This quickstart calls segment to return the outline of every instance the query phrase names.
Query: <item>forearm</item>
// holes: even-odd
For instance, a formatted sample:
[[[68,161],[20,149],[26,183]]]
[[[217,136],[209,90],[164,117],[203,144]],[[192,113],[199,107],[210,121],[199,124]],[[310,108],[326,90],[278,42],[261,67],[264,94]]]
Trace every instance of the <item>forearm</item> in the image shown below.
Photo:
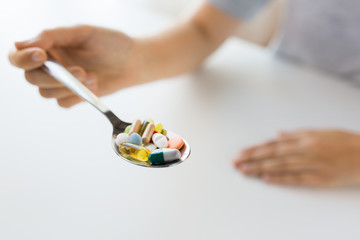
[[[174,76],[186,72],[190,71],[196,68],[234,32],[239,22],[226,15],[209,5],[204,4],[192,18],[172,29],[159,35],[149,38],[136,40],[142,56],[143,76],[147,81]]]

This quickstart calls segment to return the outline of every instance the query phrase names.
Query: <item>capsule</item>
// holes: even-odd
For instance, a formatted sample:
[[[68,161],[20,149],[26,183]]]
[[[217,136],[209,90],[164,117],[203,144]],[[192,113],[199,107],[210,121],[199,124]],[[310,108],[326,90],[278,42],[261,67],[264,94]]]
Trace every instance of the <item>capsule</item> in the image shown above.
[[[142,162],[147,162],[150,152],[149,150],[141,146],[130,143],[123,143],[119,146],[119,150],[122,156],[130,160],[136,160]]]
[[[137,119],[139,120],[134,121],[134,122],[131,126],[130,130],[129,131],[129,136],[133,133],[138,133],[140,132],[141,124],[141,120]]]
[[[150,141],[154,132],[155,128],[155,125],[153,123],[149,123],[146,128],[142,136],[142,140],[144,144],[146,144],[150,143]]]
[[[181,155],[180,151],[176,149],[171,149],[166,148],[157,150],[151,152],[148,158],[148,160],[151,164],[155,165],[162,164],[169,162],[175,161],[180,159]]]
[[[154,122],[152,119],[149,118],[145,120],[149,122],[151,123],[155,123]]]
[[[162,128],[161,134],[164,134],[162,135],[167,136],[167,130],[163,129]]]
[[[150,122],[146,120],[142,123],[140,130],[139,134],[141,135],[139,136],[142,136],[146,129],[146,128]]]

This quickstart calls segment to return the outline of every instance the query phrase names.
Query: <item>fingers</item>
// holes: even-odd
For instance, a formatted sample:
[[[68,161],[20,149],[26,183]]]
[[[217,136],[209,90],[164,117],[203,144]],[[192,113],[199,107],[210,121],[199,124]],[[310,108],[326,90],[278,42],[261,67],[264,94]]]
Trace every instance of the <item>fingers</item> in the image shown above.
[[[99,92],[99,82],[97,77],[95,73],[89,72],[86,77],[85,83],[86,85],[93,93],[98,94]]]
[[[266,174],[262,176],[262,180],[266,182],[271,184],[284,185],[305,186],[318,187],[327,185],[326,184],[326,179],[320,175],[315,172],[311,173],[285,174]]]
[[[55,98],[60,106],[65,108],[69,108],[81,102],[82,100],[70,90],[63,85],[51,76],[40,69],[36,69],[34,70],[26,71],[25,76],[27,81],[36,86],[39,87],[39,92],[42,97],[47,98]],[[92,91],[96,94],[98,89],[98,80],[95,74],[91,72],[87,73],[84,69],[78,66],[72,66],[67,69],[79,80]]]
[[[283,140],[291,140],[299,139],[304,137],[308,137],[313,135],[317,132],[313,130],[297,130],[299,131],[287,132],[283,131],[279,133],[279,138]]]
[[[25,77],[28,82],[39,87],[40,88],[54,88],[65,87],[61,83],[52,77],[47,73],[40,69],[34,69],[36,70],[25,71]],[[72,66],[74,67],[69,67],[68,69],[76,78],[82,82],[85,82],[86,78],[86,72],[83,68],[76,66]]]
[[[301,151],[301,146],[297,141],[277,140],[276,141],[272,141],[264,144],[241,152],[241,154],[235,159],[235,163],[238,165],[244,162],[261,160],[280,157],[282,156],[289,155],[299,154]]]
[[[238,166],[239,170],[241,171],[246,175],[252,176],[261,175],[269,173],[291,172],[302,171],[316,168],[312,164],[311,160],[304,156],[287,156],[285,157],[262,160],[263,161],[246,162]]]
[[[32,47],[36,47],[41,48],[45,50],[48,50],[54,47],[74,47],[78,46],[82,44],[89,39],[95,29],[95,28],[90,26],[84,25],[72,27],[65,27],[45,30],[41,33],[35,38],[28,40],[15,43],[16,48],[19,50]]]
[[[25,79],[31,84],[36,86],[40,88],[56,88],[63,87],[63,86],[60,82],[56,80],[48,74],[43,71],[44,70],[38,69],[34,69],[36,70],[25,71]]]
[[[9,60],[11,64],[15,66],[26,70],[30,70],[38,68],[43,65],[43,63],[47,60],[47,56],[46,52],[42,49],[41,48],[31,47],[33,48],[29,48],[21,50],[12,49],[9,54]]]
[[[79,97],[75,95],[70,97],[59,99],[57,101],[58,105],[64,108],[69,108],[83,101],[82,100],[80,97]]]
[[[44,61],[48,59],[46,52],[55,47],[75,47],[80,45],[87,41],[91,36],[95,29],[94,27],[84,25],[66,28],[59,28],[47,30],[44,31],[35,38],[28,40],[20,42],[15,42],[15,48],[12,49],[9,54],[9,59],[12,64],[17,67],[22,68],[26,70],[32,70],[37,68],[43,65]]]
[[[61,87],[59,88],[39,88],[39,92],[42,97],[47,98],[54,98],[61,99],[70,97],[75,95],[72,91],[65,87]]]

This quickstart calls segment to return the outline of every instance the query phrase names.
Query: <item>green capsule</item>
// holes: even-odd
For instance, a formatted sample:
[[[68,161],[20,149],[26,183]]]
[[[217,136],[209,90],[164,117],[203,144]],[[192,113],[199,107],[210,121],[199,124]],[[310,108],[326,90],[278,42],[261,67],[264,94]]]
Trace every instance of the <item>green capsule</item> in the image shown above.
[[[166,162],[171,162],[177,160],[179,160],[181,156],[181,152],[180,151],[176,149],[171,149],[166,148],[162,149],[154,150],[155,151],[151,152],[148,158],[149,162],[154,165],[168,163]]]
[[[125,128],[124,133],[127,133],[128,134],[130,130],[132,125],[129,125]]]
[[[162,128],[161,134],[164,134],[162,135],[167,136],[167,130],[163,129]]]

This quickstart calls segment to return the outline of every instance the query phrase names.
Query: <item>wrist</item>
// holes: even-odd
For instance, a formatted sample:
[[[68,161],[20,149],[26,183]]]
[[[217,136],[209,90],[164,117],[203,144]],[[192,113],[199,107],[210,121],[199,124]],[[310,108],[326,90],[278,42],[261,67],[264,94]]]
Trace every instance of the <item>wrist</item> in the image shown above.
[[[139,84],[153,81],[157,79],[156,74],[154,74],[154,66],[153,68],[155,61],[154,56],[151,52],[151,47],[149,41],[145,39],[134,39],[137,67],[137,81]]]

